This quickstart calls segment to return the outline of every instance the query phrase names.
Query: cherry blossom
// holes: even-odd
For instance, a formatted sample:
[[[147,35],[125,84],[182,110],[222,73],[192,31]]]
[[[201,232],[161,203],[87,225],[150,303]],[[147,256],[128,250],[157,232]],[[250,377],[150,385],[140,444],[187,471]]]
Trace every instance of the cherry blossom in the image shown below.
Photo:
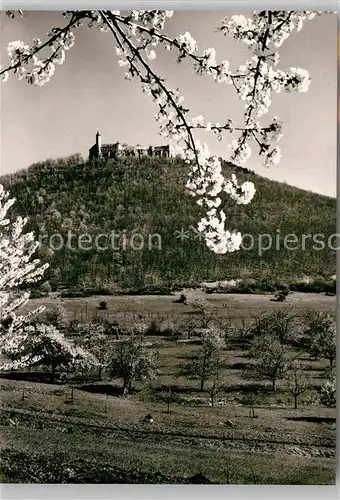
[[[119,66],[123,68],[125,80],[139,79],[143,92],[150,96],[158,108],[155,118],[159,124],[160,134],[168,139],[174,148],[182,147],[184,160],[189,164],[189,175],[186,187],[200,206],[206,209],[206,215],[198,225],[209,248],[218,253],[234,251],[240,248],[240,232],[228,230],[225,226],[226,218],[222,209],[218,214],[212,211],[223,205],[223,197],[226,193],[238,204],[248,204],[255,194],[255,188],[250,181],[238,186],[236,178],[225,179],[221,160],[212,154],[206,145],[195,138],[196,130],[201,129],[216,136],[219,141],[224,140],[226,134],[235,134],[229,145],[229,161],[242,166],[249,165],[253,147],[257,148],[265,166],[279,164],[282,154],[277,144],[283,134],[283,124],[277,116],[270,123],[261,123],[270,108],[272,92],[306,92],[310,84],[310,78],[307,70],[293,66],[288,70],[279,69],[280,56],[277,50],[294,31],[300,31],[305,22],[322,13],[305,11],[258,11],[247,17],[243,15],[233,15],[222,20],[216,30],[223,35],[229,36],[242,43],[251,51],[251,56],[234,71],[226,58],[219,62],[215,47],[209,47],[200,52],[197,42],[188,31],[172,38],[164,32],[167,20],[172,17],[173,12],[159,10],[147,11],[89,10],[85,11],[67,11],[63,13],[66,24],[62,27],[53,27],[43,43],[38,37],[29,45],[21,41],[10,42],[7,49],[10,64],[0,72],[3,81],[8,80],[9,73],[16,73],[18,78],[39,86],[46,84],[65,60],[67,51],[75,45],[75,30],[84,27],[96,28],[112,37]],[[156,59],[159,46],[174,53],[178,63],[185,59],[191,61],[195,74],[211,77],[219,85],[232,85],[244,106],[243,123],[235,124],[227,117],[222,124],[206,121],[202,115],[190,118],[190,114],[178,89],[171,89],[164,78],[157,73],[150,64]],[[7,11],[8,17],[14,17],[14,11]]]
[[[89,367],[98,365],[98,360],[91,354],[79,346],[72,345],[74,344],[66,339],[63,333],[62,333],[52,325],[39,324],[32,326],[24,326],[11,335],[10,339],[3,348],[3,353],[10,361],[3,363],[0,367],[1,371],[20,369],[40,365],[52,365],[52,367],[60,366],[63,370],[70,371],[77,369],[84,369]]]
[[[18,216],[14,221],[7,217],[7,213],[14,203],[14,199],[9,198],[9,193],[5,191],[4,187],[0,184],[0,314],[0,354],[5,349],[10,349],[18,343],[19,339],[16,335],[16,331],[35,314],[43,310],[42,307],[34,310],[24,315],[16,315],[16,310],[22,307],[28,300],[30,295],[29,292],[21,292],[17,289],[20,285],[33,283],[40,279],[48,266],[48,264],[41,265],[39,259],[35,259],[34,255],[39,245],[35,240],[33,232],[23,234],[23,230],[27,220]]]

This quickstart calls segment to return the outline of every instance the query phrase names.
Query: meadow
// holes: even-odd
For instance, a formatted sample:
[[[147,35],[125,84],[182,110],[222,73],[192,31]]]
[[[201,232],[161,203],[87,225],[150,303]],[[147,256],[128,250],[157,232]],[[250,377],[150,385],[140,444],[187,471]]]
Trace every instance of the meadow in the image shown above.
[[[206,326],[209,321],[224,320],[234,324],[237,332],[256,315],[277,310],[293,311],[300,316],[312,309],[318,311],[335,311],[336,298],[319,294],[291,293],[284,302],[273,302],[270,295],[205,294],[187,289],[188,304],[178,303],[178,296],[94,296],[86,298],[61,298],[52,295],[43,299],[47,312],[62,304],[69,320],[80,323],[105,320],[118,322],[122,329],[119,339],[114,336],[107,341],[111,347],[125,341],[134,323],[143,321],[152,326],[145,338],[148,349],[158,352],[159,372],[156,379],[147,383],[136,380],[129,395],[123,395],[121,380],[104,374],[101,381],[97,376],[72,378],[64,384],[42,369],[23,372],[4,373],[1,378],[2,482],[9,482],[204,483],[243,484],[335,484],[335,409],[322,406],[317,399],[318,389],[324,383],[328,364],[327,359],[314,359],[302,348],[292,346],[310,379],[309,389],[300,395],[297,409],[284,379],[278,380],[275,392],[268,380],[255,380],[245,375],[250,363],[247,341],[232,335],[222,349],[223,375],[227,381],[225,388],[216,397],[212,407],[208,392],[200,390],[199,380],[195,377],[182,376],[181,368],[186,358],[200,346],[200,338],[193,332],[174,335],[174,323],[193,322],[198,329]],[[192,308],[190,299],[199,296],[207,302],[207,310],[201,314]],[[30,309],[42,300],[31,299],[26,307]],[[153,423],[145,420],[146,415],[152,416]],[[105,300],[105,310],[97,308]],[[253,402],[248,397],[255,394]]]

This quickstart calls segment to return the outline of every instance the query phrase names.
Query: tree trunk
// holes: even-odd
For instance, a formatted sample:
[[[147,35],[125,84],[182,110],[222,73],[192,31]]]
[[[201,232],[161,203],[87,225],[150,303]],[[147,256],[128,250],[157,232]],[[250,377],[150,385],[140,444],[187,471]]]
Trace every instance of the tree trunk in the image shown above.
[[[100,382],[102,379],[102,366],[100,366],[98,370],[98,378]]]
[[[171,389],[169,388],[168,392],[167,405],[167,410],[169,414],[170,412],[171,396]]]
[[[204,390],[204,378],[201,378],[200,389],[201,392],[205,391]]]
[[[213,409],[214,405],[214,396],[215,395],[211,394],[211,406]]]
[[[272,389],[275,393],[276,389],[276,379],[273,379],[272,382]]]
[[[129,386],[128,381],[129,380],[125,379],[123,381],[123,393],[124,395],[128,394],[129,390]]]
[[[55,379],[55,375],[56,367],[55,363],[52,362],[51,365],[51,379],[53,383]]]
[[[298,407],[297,401],[298,395],[296,394],[294,394],[294,408],[297,409]]]

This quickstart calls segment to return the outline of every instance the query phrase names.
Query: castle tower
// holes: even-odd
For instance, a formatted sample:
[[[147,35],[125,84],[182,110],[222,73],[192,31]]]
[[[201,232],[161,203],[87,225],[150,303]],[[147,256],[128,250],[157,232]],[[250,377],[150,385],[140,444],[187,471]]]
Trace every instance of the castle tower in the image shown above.
[[[96,145],[97,153],[97,157],[100,157],[101,155],[101,144],[102,146],[101,139],[101,135],[99,131],[97,131],[96,136]]]

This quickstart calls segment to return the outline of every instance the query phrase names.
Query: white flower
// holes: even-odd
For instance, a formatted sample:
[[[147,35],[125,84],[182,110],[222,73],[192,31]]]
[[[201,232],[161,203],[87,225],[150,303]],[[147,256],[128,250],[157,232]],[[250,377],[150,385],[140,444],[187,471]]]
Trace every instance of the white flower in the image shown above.
[[[280,161],[282,156],[281,151],[279,147],[276,147],[272,149],[272,151],[267,154],[265,158],[265,166],[268,167],[273,164],[274,165],[280,164],[279,163]]]
[[[147,52],[147,56],[149,60],[152,60],[156,58],[156,52],[154,50],[150,50],[152,51]]]
[[[175,39],[181,47],[183,51],[184,50],[190,54],[194,53],[197,49],[197,44],[195,40],[189,32],[187,32],[179,36]]]
[[[135,36],[137,32],[137,24],[133,23],[129,26],[130,35],[133,36]]]
[[[63,41],[64,49],[67,50],[68,50],[73,47],[73,46],[75,42],[75,36],[72,31],[68,31],[64,37]]]
[[[15,41],[13,41],[9,43],[7,47],[7,51],[9,59],[13,62],[18,60],[18,57],[19,59],[21,55],[26,55],[30,53],[30,49],[28,45],[23,42],[19,40]]]
[[[209,67],[216,64],[216,52],[215,48],[208,48],[210,49],[206,49],[203,53],[203,57],[206,59],[206,66]]]
[[[142,91],[147,94],[150,95],[151,93],[151,88],[149,84],[145,83],[143,83],[142,86]]]
[[[308,91],[310,80],[309,74],[307,70],[299,68],[290,68],[290,75],[292,78],[297,80],[296,87],[299,92],[304,92]]]
[[[129,64],[127,60],[120,59],[118,62],[119,66],[122,67],[123,67]]]
[[[242,237],[240,233],[235,231],[231,232],[225,229],[225,223],[226,217],[222,209],[219,213],[219,218],[216,209],[212,209],[207,212],[207,217],[203,218],[198,225],[198,230],[204,234],[206,245],[213,251],[218,254],[224,254],[228,252],[233,252],[239,250],[242,242]]]
[[[62,65],[65,60],[65,51],[61,49],[57,55],[53,57],[53,62],[58,65]]]
[[[218,70],[214,76],[217,83],[231,83],[229,72],[230,65],[229,61],[225,60],[224,59],[219,66]]]
[[[242,140],[234,140],[229,147],[229,154],[230,160],[234,162],[242,165],[243,164],[250,158],[251,154],[251,149],[247,142],[243,142]]]
[[[4,83],[8,80],[9,74],[9,72],[7,71],[5,72],[1,75],[2,80]]]
[[[192,117],[191,124],[193,127],[204,126],[204,117],[201,115],[198,116],[193,118]]]
[[[248,181],[244,182],[241,186],[238,183],[234,174],[233,174],[230,180],[226,182],[223,187],[224,192],[228,193],[232,199],[236,201],[236,203],[244,205],[249,204],[252,200],[256,191],[253,183]]]

